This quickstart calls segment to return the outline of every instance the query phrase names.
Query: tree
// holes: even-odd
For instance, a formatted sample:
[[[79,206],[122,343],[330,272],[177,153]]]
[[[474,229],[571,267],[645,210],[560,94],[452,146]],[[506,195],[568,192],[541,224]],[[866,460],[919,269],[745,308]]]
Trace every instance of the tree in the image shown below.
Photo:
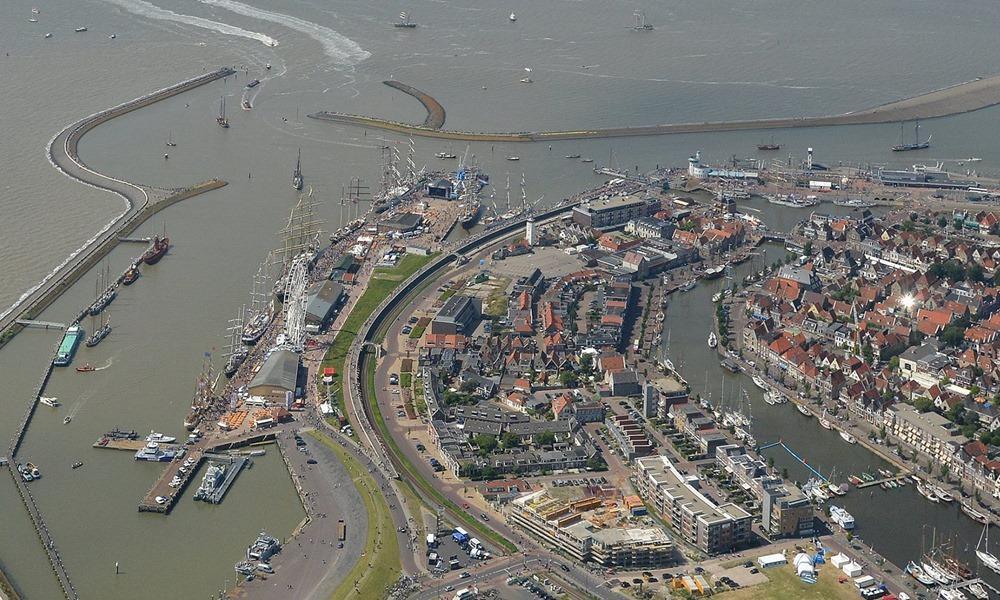
[[[473,439],[474,445],[478,447],[481,455],[485,456],[497,448],[497,440],[495,436],[484,434],[477,434]]]
[[[938,219],[937,223],[939,228],[943,229],[947,227],[948,223],[948,221],[946,217],[942,215]]]
[[[978,282],[983,280],[984,276],[983,268],[979,264],[973,263],[967,267],[965,276],[966,280],[974,282]]]
[[[555,441],[555,434],[550,431],[544,431],[533,436],[534,443],[539,446],[551,446]]]
[[[803,254],[807,256],[811,256],[813,252],[813,243],[811,240],[806,242],[803,249]]]
[[[923,397],[919,397],[914,400],[913,405],[919,412],[928,412],[932,410],[934,406],[933,402],[929,398]]]
[[[888,365],[891,371],[895,371],[899,369],[899,359],[898,355],[896,356],[892,356],[889,361]]]
[[[500,444],[502,448],[507,449],[518,447],[520,444],[520,437],[513,433],[508,431],[501,435]]]
[[[471,379],[467,379],[460,384],[459,389],[462,392],[466,394],[470,394],[476,390],[478,386],[476,381]]]
[[[961,344],[964,340],[965,328],[955,325],[947,326],[944,331],[940,336],[942,342],[950,346],[955,347]]]
[[[605,461],[598,454],[588,459],[587,464],[587,468],[591,471],[606,471],[608,467]]]
[[[862,348],[862,353],[866,362],[870,364],[874,364],[874,350],[871,344],[866,341]]]
[[[567,370],[560,373],[559,377],[560,383],[564,387],[572,388],[577,386],[578,380],[576,373],[571,370]]]

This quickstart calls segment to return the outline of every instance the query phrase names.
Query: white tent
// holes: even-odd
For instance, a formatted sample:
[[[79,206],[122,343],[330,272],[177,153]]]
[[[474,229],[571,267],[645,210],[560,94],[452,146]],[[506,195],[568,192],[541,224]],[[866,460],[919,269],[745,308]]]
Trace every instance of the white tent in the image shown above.
[[[801,578],[807,577],[815,579],[815,568],[811,557],[805,553],[800,553],[794,558],[793,562],[797,575]]]
[[[846,564],[852,562],[852,559],[843,553],[839,553],[830,559],[831,564],[836,568],[840,569]]]
[[[860,565],[853,561],[842,566],[842,571],[848,576],[852,578],[860,577],[862,573],[862,569]]]
[[[780,553],[761,556],[756,559],[761,569],[764,569],[776,566],[787,564],[787,560],[784,554]]]

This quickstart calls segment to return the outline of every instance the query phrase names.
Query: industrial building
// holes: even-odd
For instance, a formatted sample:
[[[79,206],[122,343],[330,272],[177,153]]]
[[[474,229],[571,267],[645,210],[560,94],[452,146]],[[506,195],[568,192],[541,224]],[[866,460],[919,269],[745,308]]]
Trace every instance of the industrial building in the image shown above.
[[[296,393],[297,387],[299,364],[299,355],[286,349],[279,349],[272,352],[266,359],[248,386],[249,393],[254,396],[259,396],[271,401],[283,403],[288,393]]]
[[[544,489],[522,495],[508,504],[508,517],[511,524],[525,531],[547,546],[555,548],[574,560],[610,567],[632,569],[665,567],[674,561],[674,544],[672,538],[647,518],[638,521],[627,508],[617,501],[590,496],[573,499],[555,497]]]
[[[344,299],[344,290],[342,285],[336,282],[328,280],[314,286],[307,298],[305,326],[307,332],[316,333],[325,329],[335,316]]]
[[[469,334],[474,330],[481,317],[482,304],[480,299],[463,295],[455,295],[450,298],[431,322],[430,334]]]
[[[698,476],[681,474],[666,456],[658,455],[636,459],[636,487],[647,504],[677,533],[688,543],[709,555],[731,552],[746,546],[750,536],[752,517],[746,510],[732,503],[717,505],[699,491]]]
[[[399,233],[407,233],[413,231],[422,224],[423,216],[412,213],[402,212],[387,220],[380,222],[378,225],[380,232],[391,231]]]

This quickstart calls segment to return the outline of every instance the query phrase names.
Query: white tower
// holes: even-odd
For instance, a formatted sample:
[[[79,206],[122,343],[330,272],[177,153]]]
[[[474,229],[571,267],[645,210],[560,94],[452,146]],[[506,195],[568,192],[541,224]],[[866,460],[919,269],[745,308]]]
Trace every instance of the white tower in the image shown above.
[[[535,223],[533,217],[529,217],[526,222],[526,230],[525,237],[528,245],[533,246],[537,244],[537,238],[535,228]]]
[[[807,153],[806,170],[813,170],[813,147],[809,147],[807,149]]]

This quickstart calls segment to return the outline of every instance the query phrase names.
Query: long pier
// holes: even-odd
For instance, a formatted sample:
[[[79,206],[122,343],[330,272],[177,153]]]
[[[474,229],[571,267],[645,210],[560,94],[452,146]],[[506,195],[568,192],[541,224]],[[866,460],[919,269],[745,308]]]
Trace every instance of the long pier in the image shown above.
[[[917,119],[929,119],[965,113],[1000,104],[1000,76],[980,78],[868,109],[836,115],[809,117],[794,117],[712,122],[661,124],[645,126],[573,130],[497,133],[485,132],[449,131],[427,125],[431,113],[421,126],[382,118],[331,111],[323,111],[308,115],[310,118],[384,130],[406,135],[461,141],[498,142],[540,142],[560,140],[587,139],[696,133],[891,123]],[[430,95],[395,81],[393,87],[421,99]]]
[[[125,201],[126,209],[88,244],[74,253],[63,266],[45,279],[41,286],[0,319],[0,348],[23,328],[17,321],[34,319],[87,271],[107,255],[118,243],[120,237],[126,237],[157,212],[177,202],[226,185],[224,181],[212,180],[177,190],[167,190],[133,183],[98,172],[88,167],[78,155],[79,141],[86,133],[107,121],[236,73],[231,68],[223,68],[181,82],[89,116],[68,126],[51,139],[48,150],[50,163],[68,177],[86,185],[118,195]]]

